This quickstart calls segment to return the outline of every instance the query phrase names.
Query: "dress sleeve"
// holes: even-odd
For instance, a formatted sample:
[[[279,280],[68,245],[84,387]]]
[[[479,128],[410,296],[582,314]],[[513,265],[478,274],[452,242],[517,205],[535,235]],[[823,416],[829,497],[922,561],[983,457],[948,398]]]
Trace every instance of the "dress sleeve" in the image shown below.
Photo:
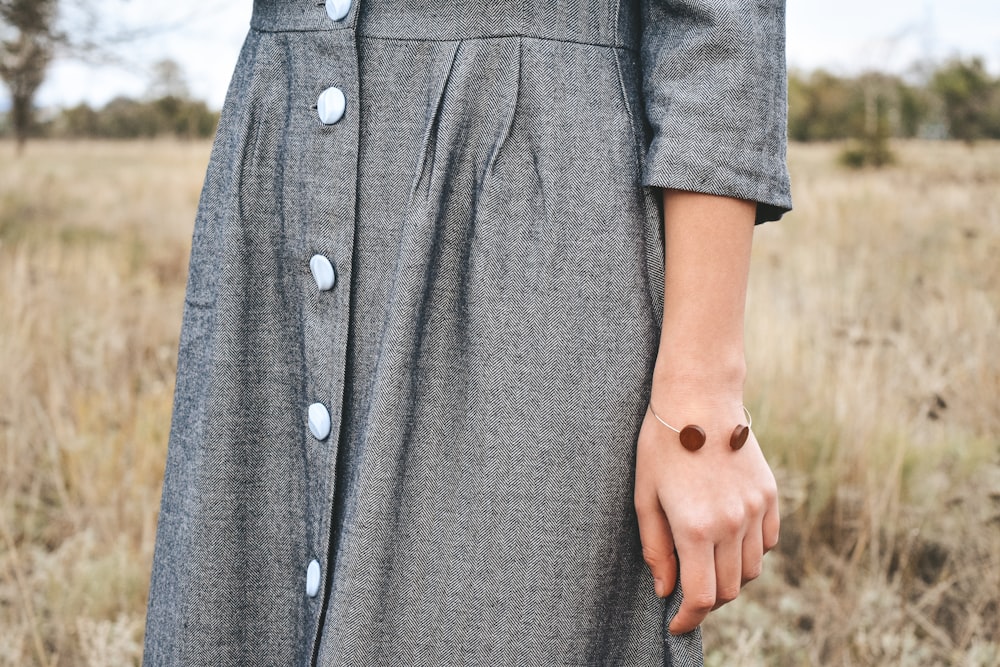
[[[778,219],[791,208],[790,184],[786,161],[787,135],[787,81],[785,51],[785,0],[641,0],[640,50],[644,104],[651,134],[642,176],[643,185],[680,189],[741,198],[758,202],[755,224]]]

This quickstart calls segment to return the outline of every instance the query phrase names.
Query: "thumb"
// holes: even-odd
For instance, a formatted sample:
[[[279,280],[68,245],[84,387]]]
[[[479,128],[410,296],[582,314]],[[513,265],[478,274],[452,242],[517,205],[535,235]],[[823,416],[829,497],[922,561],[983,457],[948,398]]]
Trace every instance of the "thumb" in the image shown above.
[[[665,597],[672,592],[676,584],[678,568],[671,528],[655,493],[648,498],[636,501],[636,511],[639,527],[643,558],[649,568],[654,579],[656,594],[660,597]]]

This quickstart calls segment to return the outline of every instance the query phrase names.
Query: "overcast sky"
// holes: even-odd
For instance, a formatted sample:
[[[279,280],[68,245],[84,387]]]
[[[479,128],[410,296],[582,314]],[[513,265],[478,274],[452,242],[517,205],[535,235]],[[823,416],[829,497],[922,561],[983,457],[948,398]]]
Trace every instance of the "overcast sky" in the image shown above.
[[[817,0],[787,0],[787,42],[789,66],[809,69],[821,66],[846,74],[870,66],[899,72],[925,53],[939,59],[954,54],[983,56],[991,72],[1000,72],[1000,1],[991,0],[841,0],[832,3]],[[230,76],[249,22],[252,0],[173,0],[169,2],[151,2],[147,0],[99,0],[103,23],[112,31],[154,26],[168,26],[158,36],[121,49],[128,66],[86,66],[70,62],[56,62],[37,99],[41,106],[67,106],[83,101],[99,106],[118,94],[141,96],[148,84],[150,63],[169,57],[181,63],[193,94],[217,108],[222,104]]]

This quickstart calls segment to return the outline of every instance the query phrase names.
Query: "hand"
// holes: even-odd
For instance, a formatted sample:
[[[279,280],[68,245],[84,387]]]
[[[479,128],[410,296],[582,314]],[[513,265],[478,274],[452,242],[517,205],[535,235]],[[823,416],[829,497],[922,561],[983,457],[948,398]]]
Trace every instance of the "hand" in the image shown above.
[[[680,444],[679,435],[659,422],[648,408],[638,436],[634,501],[638,519],[643,556],[654,577],[657,596],[667,597],[676,585],[679,567],[684,599],[668,630],[675,635],[697,628],[709,612],[736,598],[744,584],[760,576],[763,555],[778,542],[779,520],[776,483],[752,430],[743,448],[733,451],[728,442],[734,426],[747,422],[739,402],[724,407],[700,404],[697,409],[690,397],[682,398],[678,392],[657,391],[655,385],[651,400],[659,416],[678,429],[693,422],[703,428],[708,436],[703,448],[691,453]],[[673,393],[674,400],[664,400]]]

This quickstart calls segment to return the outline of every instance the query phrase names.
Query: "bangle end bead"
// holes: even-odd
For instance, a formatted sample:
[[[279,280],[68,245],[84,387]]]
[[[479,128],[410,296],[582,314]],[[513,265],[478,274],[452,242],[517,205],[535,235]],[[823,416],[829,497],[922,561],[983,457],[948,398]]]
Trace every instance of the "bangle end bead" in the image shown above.
[[[730,442],[731,449],[738,450],[744,445],[748,438],[750,429],[747,425],[738,425],[734,430],[731,437]]]
[[[707,438],[703,429],[696,425],[688,425],[681,430],[679,435],[681,444],[689,451],[695,451],[701,448],[705,443]]]

